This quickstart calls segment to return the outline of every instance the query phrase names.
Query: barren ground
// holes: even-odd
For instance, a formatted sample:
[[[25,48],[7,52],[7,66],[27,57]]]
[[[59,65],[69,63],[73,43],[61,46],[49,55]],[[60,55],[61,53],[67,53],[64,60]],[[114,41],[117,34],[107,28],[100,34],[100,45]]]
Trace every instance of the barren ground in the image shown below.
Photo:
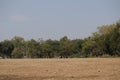
[[[75,58],[71,59],[0,59],[0,80],[120,80],[120,58],[82,58],[76,59],[78,58]]]

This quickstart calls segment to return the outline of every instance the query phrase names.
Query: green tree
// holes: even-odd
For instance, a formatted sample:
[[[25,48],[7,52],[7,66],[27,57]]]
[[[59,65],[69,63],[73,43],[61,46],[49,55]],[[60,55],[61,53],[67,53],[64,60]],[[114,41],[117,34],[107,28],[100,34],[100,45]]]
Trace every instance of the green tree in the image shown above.
[[[26,46],[26,56],[30,58],[36,58],[41,57],[41,50],[40,52],[41,48],[40,43],[36,41],[33,39],[29,40],[31,41],[27,41]]]
[[[75,40],[71,40],[71,44],[73,45],[70,46],[71,52],[70,58],[71,57],[82,57],[82,48],[83,40],[81,39],[73,39]]]
[[[23,58],[22,50],[18,49],[20,48],[15,48],[12,53],[13,58]]]
[[[71,40],[68,39],[67,36],[64,36],[64,37],[60,39],[60,57],[63,58],[67,58],[71,55],[72,55],[73,46],[71,45],[73,45],[71,41]]]
[[[19,55],[22,55],[23,58],[24,57],[26,53],[26,49],[25,42],[24,38],[17,36],[16,36],[11,40],[15,48],[15,53],[12,53],[12,56],[15,57],[16,55],[18,58]],[[17,50],[19,51],[18,55],[18,57],[17,55],[16,50]],[[14,54],[15,54],[15,55],[14,56]],[[21,56],[20,56],[20,57],[21,57]]]
[[[59,55],[60,42],[56,40],[52,40],[50,39],[46,41],[46,44],[48,44],[50,49],[48,50],[51,50],[51,54],[50,52],[52,58],[53,57],[58,57]]]
[[[3,58],[7,57],[5,58],[11,58],[11,54],[14,48],[14,46],[11,41],[7,40],[4,40],[4,41],[0,43],[0,50],[1,48],[0,53]]]

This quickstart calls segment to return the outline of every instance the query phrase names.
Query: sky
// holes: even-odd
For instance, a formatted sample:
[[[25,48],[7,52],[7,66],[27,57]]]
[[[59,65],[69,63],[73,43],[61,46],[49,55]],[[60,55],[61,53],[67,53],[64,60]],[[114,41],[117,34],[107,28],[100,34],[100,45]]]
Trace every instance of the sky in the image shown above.
[[[77,38],[82,39],[92,35],[92,33],[97,31],[97,27],[100,26],[114,23],[118,20],[120,19],[120,0],[0,0],[0,41],[8,39],[11,39],[16,36],[20,36],[26,39],[32,39],[32,38],[37,40],[37,39],[41,38],[45,40],[48,39],[57,39],[57,40],[63,37],[64,36],[68,36],[69,39],[75,39]]]

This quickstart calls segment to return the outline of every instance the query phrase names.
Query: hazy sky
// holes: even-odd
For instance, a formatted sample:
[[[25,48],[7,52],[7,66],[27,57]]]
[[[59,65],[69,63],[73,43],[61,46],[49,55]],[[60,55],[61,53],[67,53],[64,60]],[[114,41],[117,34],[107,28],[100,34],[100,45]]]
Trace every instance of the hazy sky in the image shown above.
[[[26,38],[24,39],[29,39],[33,38],[36,39],[40,38],[47,39],[51,38],[52,39],[59,39],[64,36],[69,36],[67,37],[71,39],[80,38],[84,38],[90,36],[92,33],[93,32],[97,31],[97,27],[102,25],[114,23],[115,22],[119,19],[120,19],[120,0],[0,0],[0,41],[2,40],[14,38],[12,37],[16,36],[20,36]]]

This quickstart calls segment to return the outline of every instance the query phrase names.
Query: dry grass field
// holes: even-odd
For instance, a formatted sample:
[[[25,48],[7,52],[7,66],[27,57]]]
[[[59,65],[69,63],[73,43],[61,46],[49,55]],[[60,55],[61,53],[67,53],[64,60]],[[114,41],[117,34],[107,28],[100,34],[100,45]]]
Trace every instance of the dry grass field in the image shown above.
[[[120,58],[80,58],[78,59],[0,59],[0,80],[120,80]]]

